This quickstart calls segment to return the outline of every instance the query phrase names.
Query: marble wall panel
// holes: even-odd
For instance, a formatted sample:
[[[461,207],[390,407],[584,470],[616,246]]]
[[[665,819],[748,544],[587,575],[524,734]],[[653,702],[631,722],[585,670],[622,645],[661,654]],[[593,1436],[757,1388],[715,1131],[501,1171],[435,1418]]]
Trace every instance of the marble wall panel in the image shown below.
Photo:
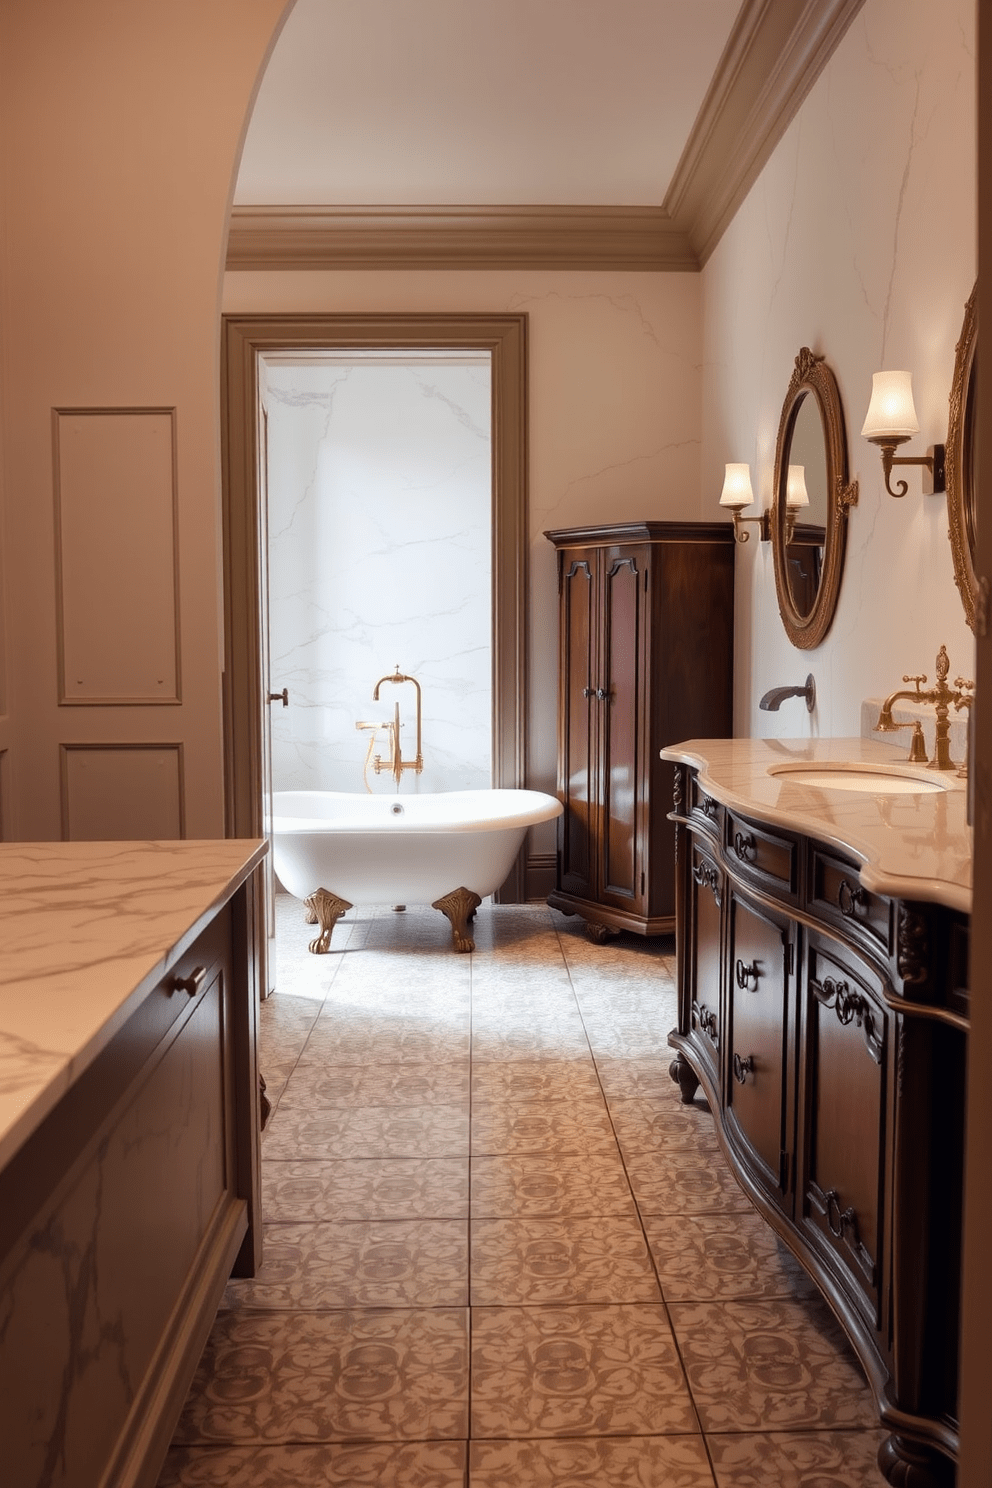
[[[938,646],[946,642],[954,675],[973,676],[974,645],[953,578],[945,498],[922,495],[921,471],[907,470],[908,495],[895,501],[884,490],[880,453],[860,435],[875,370],[905,368],[912,372],[921,432],[900,454],[917,454],[946,437],[954,350],[976,273],[975,0],[867,0],[703,271],[703,501],[714,514],[726,461],[750,461],[757,509],[771,502],[775,445],[781,406],[801,345],[825,355],[837,378],[847,425],[851,476],[860,482],[860,501],[850,514],[846,564],[836,618],[822,645],[808,654],[793,649],[778,618],[771,545],[754,540],[737,550],[736,732],[761,736],[854,736],[860,732],[862,698],[887,696],[905,674],[932,673]],[[814,715],[788,701],[777,714],[758,711],[758,699],[770,686],[801,682],[809,670],[815,675],[818,701]]]
[[[273,360],[267,367],[270,666],[273,691],[289,688],[289,707],[271,710],[274,788],[363,791],[363,765],[373,732],[356,730],[356,722],[385,723],[400,706],[403,757],[416,758],[415,688],[384,683],[378,704],[371,699],[375,682],[396,669],[416,676],[423,690],[423,773],[405,772],[403,793],[489,787],[491,783],[491,530],[490,371],[487,359],[353,360],[302,364]],[[397,787],[387,772],[368,775],[375,793],[391,793]],[[388,759],[389,737],[380,730],[372,752]]]

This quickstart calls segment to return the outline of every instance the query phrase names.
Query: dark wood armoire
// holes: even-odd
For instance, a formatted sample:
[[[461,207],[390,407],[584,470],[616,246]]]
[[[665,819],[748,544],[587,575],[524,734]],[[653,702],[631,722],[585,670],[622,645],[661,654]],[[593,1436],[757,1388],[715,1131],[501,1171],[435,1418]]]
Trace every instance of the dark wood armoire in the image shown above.
[[[672,768],[658,758],[662,747],[691,738],[731,736],[733,720],[734,533],[731,524],[648,521],[545,532],[557,549],[559,608],[558,790],[566,810],[559,820],[556,885],[547,902],[565,913],[582,915],[590,938],[601,941],[624,929],[648,936],[673,932],[675,924],[674,827],[667,817],[672,805]]]

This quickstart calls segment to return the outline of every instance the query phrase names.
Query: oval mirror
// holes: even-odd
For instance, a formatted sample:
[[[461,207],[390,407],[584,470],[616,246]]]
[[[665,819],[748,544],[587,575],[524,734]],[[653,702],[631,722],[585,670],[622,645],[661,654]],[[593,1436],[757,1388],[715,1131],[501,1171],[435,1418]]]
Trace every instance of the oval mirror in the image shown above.
[[[857,502],[858,486],[847,479],[847,446],[842,407],[836,381],[825,361],[805,347],[799,353],[783,405],[776,444],[772,536],[778,604],[783,624],[794,646],[810,650],[823,640],[835,614],[843,567],[848,509]]]
[[[961,335],[956,348],[955,365],[950,397],[946,465],[946,489],[949,530],[955,579],[963,604],[968,625],[974,631],[978,584],[975,568],[977,529],[977,489],[975,479],[977,464],[977,425],[975,417],[977,366],[977,283],[966,305]]]

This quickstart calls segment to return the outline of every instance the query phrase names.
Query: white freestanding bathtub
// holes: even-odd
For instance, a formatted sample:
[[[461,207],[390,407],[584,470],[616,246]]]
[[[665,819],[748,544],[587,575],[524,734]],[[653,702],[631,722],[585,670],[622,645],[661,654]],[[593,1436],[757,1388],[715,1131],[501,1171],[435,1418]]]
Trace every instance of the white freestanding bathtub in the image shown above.
[[[496,789],[403,796],[367,795],[318,791],[287,791],[273,793],[273,847],[275,871],[287,891],[305,902],[313,923],[320,923],[322,933],[310,946],[317,953],[329,949],[331,929],[344,909],[358,903],[430,903],[449,916],[457,950],[473,949],[465,924],[483,897],[497,890],[508,874],[530,825],[557,817],[564,808],[554,796],[524,789]]]

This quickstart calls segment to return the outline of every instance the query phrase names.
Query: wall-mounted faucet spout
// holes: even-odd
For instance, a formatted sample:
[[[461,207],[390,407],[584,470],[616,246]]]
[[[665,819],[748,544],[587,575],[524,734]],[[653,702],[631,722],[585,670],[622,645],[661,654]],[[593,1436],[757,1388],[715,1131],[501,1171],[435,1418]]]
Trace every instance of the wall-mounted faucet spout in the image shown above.
[[[759,702],[759,708],[766,711],[778,711],[783,701],[792,697],[802,697],[806,700],[807,711],[811,713],[814,709],[816,700],[815,680],[812,674],[808,674],[804,686],[783,686],[771,689],[763,695]]]
[[[377,774],[387,767],[399,787],[404,769],[412,769],[419,774],[423,769],[422,740],[422,691],[418,680],[413,675],[401,673],[398,663],[393,674],[386,674],[376,682],[372,695],[373,701],[379,701],[380,688],[384,682],[399,684],[409,682],[413,684],[416,690],[416,758],[411,761],[403,761],[400,734],[400,716],[398,702],[394,709],[394,719],[391,729],[391,758],[387,761],[382,761],[379,756],[375,756],[374,767]]]

